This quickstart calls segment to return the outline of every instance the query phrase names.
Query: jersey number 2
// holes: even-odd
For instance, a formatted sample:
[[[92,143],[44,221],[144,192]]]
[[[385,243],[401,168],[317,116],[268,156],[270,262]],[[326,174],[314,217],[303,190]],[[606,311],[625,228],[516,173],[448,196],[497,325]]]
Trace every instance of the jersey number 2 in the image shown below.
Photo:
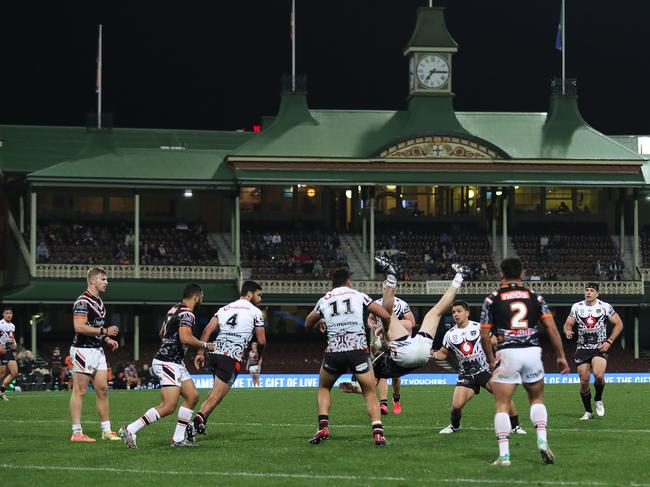
[[[518,301],[510,303],[510,311],[514,313],[511,318],[510,323],[510,329],[524,329],[528,328],[528,322],[526,319],[528,312],[527,306],[524,302]]]

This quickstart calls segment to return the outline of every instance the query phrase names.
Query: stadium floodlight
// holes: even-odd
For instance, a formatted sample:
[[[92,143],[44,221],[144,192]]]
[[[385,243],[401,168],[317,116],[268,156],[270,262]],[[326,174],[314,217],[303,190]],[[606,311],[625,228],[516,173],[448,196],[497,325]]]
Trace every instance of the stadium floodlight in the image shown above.
[[[191,189],[186,189],[184,192],[184,196],[188,198],[193,196],[193,193]]]

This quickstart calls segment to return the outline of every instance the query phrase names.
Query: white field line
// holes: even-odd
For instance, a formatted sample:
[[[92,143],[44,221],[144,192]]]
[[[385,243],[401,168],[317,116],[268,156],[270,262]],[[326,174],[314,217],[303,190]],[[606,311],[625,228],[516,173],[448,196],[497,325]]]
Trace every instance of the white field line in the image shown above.
[[[383,476],[330,475],[314,474],[299,474],[279,472],[214,471],[204,471],[194,471],[190,475],[203,476],[222,476],[252,478],[273,478],[319,480],[334,481],[338,480],[365,481],[410,482],[423,482],[430,483],[431,479]],[[437,477],[434,482],[461,484],[489,484],[528,485],[532,482],[537,485],[587,486],[594,487],[613,485],[636,487],[650,487],[650,484],[630,482],[626,484],[588,481],[532,480],[459,478],[443,478]],[[0,464],[0,469],[44,471],[94,472],[108,472],[114,474],[124,474],[157,475],[162,476],[169,475],[188,476],[188,471],[162,470],[149,470],[102,467],[58,466],[50,465],[24,465]]]
[[[314,424],[284,423],[238,422],[222,422],[215,420],[208,423],[214,427],[224,426],[253,427],[300,428],[313,429]],[[646,434],[650,433],[650,429],[593,429],[571,428],[551,428],[548,429],[553,432],[574,432],[597,433],[633,433]],[[69,420],[61,419],[44,420],[38,419],[12,419],[0,418],[0,423],[35,424],[69,423]],[[416,430],[429,431],[444,428],[447,424],[424,426],[412,425],[388,425],[387,430]],[[351,429],[358,428],[366,429],[369,427],[365,424],[341,424],[331,423],[331,428],[335,429],[339,428],[343,429],[347,428]],[[474,431],[493,431],[493,428],[487,427],[463,427],[463,430]],[[82,424],[98,424],[100,421],[92,420],[83,420]]]

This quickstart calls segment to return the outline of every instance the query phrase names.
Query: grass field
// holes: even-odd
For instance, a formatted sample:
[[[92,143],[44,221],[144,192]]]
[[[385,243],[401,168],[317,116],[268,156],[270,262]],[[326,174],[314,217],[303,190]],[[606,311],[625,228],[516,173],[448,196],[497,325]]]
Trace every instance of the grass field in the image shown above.
[[[535,440],[523,392],[517,391],[516,400],[527,436],[511,436],[512,467],[494,467],[489,464],[498,455],[492,425],[494,407],[492,397],[484,392],[466,407],[462,432],[449,436],[438,435],[438,430],[448,424],[448,412],[452,391],[452,386],[404,387],[402,395],[403,415],[383,418],[390,447],[374,447],[361,396],[335,392],[331,416],[331,440],[315,446],[306,441],[316,428],[315,389],[233,390],[210,419],[208,436],[200,437],[197,448],[173,449],[168,445],[175,423],[171,416],[141,431],[138,437],[139,450],[128,450],[122,442],[69,443],[68,392],[21,393],[11,396],[11,402],[0,402],[1,449],[0,478],[3,486],[65,485],[98,486],[109,485],[227,485],[378,485],[609,485],[650,486],[650,409],[648,405],[650,385],[608,385],[605,391],[606,417],[586,422],[577,421],[582,413],[576,385],[546,386],[546,403],[550,411],[549,441],[559,460],[556,465],[544,466],[535,448]],[[137,417],[158,402],[158,391],[123,391],[110,393],[113,429]],[[94,395],[88,394],[84,411],[84,429],[87,434],[98,438],[99,424],[94,409]]]

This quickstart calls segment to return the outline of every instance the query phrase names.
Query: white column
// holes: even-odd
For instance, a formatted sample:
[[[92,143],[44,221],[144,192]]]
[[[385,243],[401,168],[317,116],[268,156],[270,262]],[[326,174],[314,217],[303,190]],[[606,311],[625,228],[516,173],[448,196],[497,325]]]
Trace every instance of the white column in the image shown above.
[[[36,358],[37,354],[37,321],[35,315],[33,315],[31,321],[31,350],[33,354],[34,358]]]
[[[621,190],[621,194],[622,196],[621,200],[620,219],[620,253],[622,258],[625,253],[625,242],[624,240],[625,234],[624,230],[625,226],[625,211],[624,190]]]
[[[37,192],[31,192],[30,211],[30,238],[31,276],[36,277],[36,248],[37,244],[36,242],[37,232]]]
[[[134,317],[134,360],[137,361],[140,359],[140,325],[139,316],[137,313]]]
[[[639,318],[635,316],[634,321],[634,359],[639,359],[640,354],[639,353]]]
[[[636,276],[637,274],[637,270],[640,266],[639,253],[639,206],[638,195],[635,191],[634,200],[634,204],[633,227],[634,225],[633,233],[633,256],[634,266],[633,275]]]
[[[240,257],[240,197],[239,192],[235,199],[235,207],[234,209],[235,217],[234,221],[235,225],[235,253],[235,264],[239,269],[241,264]]]
[[[134,264],[135,278],[141,278],[140,259],[140,195],[135,193],[134,202]]]
[[[375,275],[375,264],[374,260],[375,252],[375,200],[373,195],[369,202],[370,219],[369,228],[369,260],[370,264],[369,267],[369,279],[374,281]]]
[[[362,252],[365,252],[367,248],[367,234],[366,221],[366,217],[364,213],[362,220]]]
[[[19,229],[22,236],[24,233],[25,214],[24,201],[24,197],[20,195],[19,204]]]
[[[508,190],[504,188],[503,192],[502,207],[503,211],[502,212],[503,216],[502,217],[503,224],[502,231],[502,253],[503,259],[508,258],[508,228],[507,215],[508,199],[507,194]]]

